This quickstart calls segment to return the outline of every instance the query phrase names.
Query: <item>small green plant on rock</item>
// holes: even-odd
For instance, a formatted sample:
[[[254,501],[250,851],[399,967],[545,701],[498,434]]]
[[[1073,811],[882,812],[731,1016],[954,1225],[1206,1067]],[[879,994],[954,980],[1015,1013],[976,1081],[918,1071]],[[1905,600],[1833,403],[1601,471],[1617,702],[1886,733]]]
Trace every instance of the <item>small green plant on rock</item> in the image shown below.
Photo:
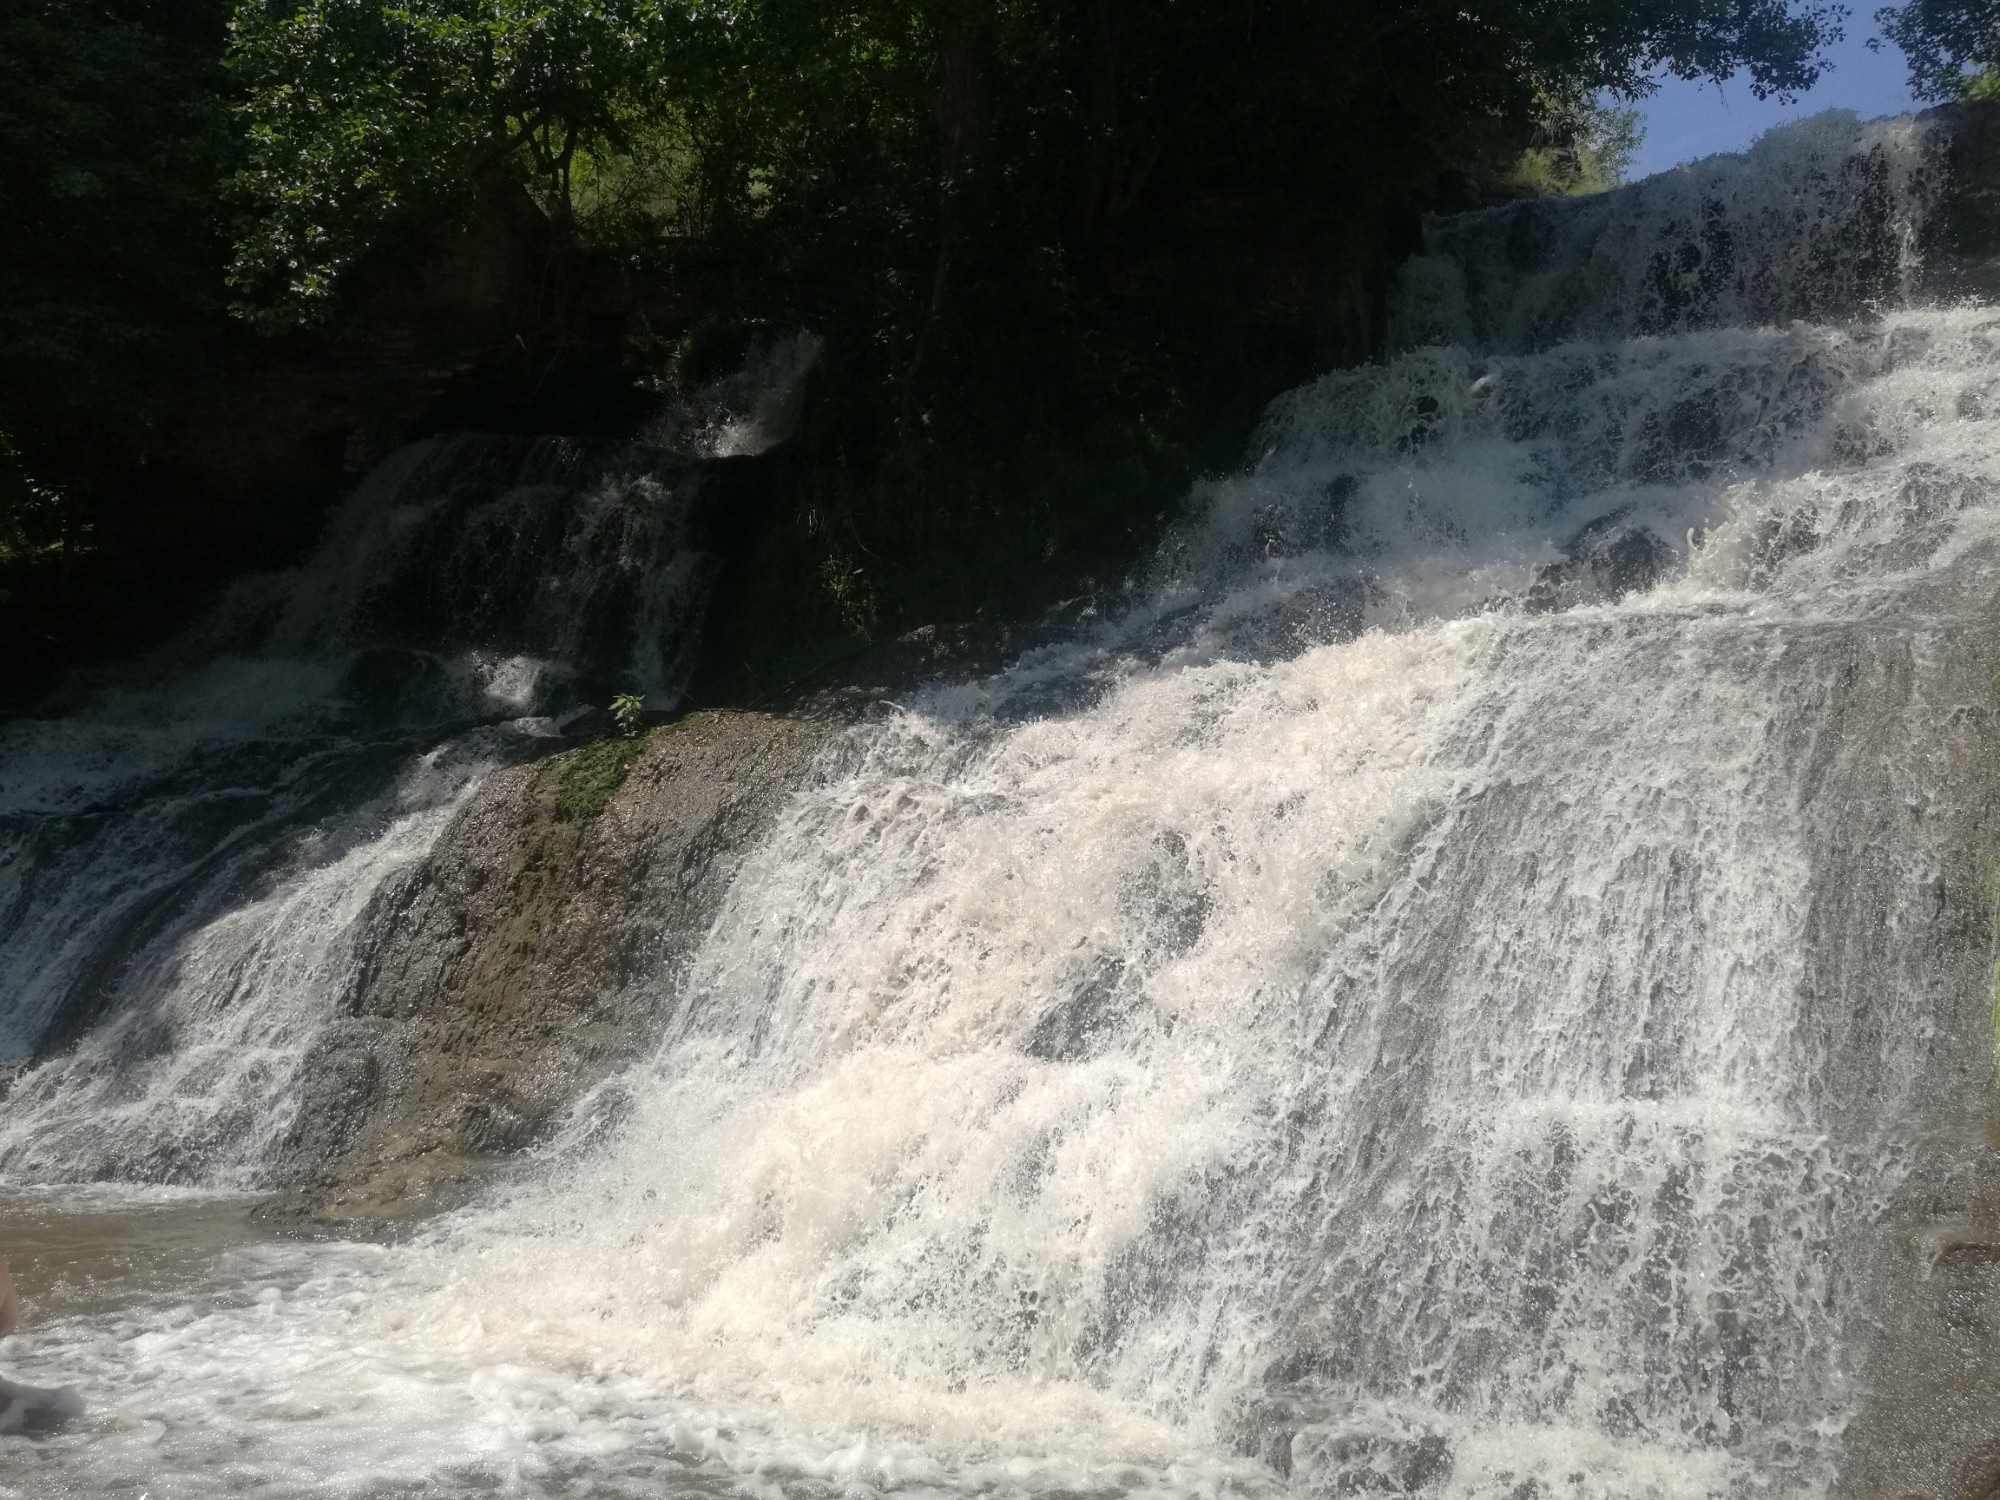
[[[609,709],[610,715],[619,734],[627,738],[636,737],[642,730],[645,707],[643,697],[636,694],[627,693],[614,696]]]

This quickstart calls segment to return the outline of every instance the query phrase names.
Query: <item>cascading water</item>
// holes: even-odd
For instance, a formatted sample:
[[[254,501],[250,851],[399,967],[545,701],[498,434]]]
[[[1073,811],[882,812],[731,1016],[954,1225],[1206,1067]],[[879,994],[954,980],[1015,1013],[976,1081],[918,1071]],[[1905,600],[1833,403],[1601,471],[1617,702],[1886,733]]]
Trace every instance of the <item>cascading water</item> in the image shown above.
[[[1833,111],[1765,136],[1746,154],[1715,156],[1648,180],[1643,190],[1538,202],[1461,216],[1430,228],[1424,253],[1406,265],[1390,338],[1399,346],[1464,345],[1494,353],[1521,353],[1575,338],[1622,339],[1716,325],[1765,326],[1802,318],[1841,318],[1906,299],[1917,287],[1944,165],[1924,123],[1906,118],[1860,126],[1847,112]]]
[[[596,456],[563,442],[460,437],[417,444],[386,464],[336,515],[320,553],[301,571],[254,580],[150,671],[96,691],[66,717],[26,720],[0,731],[0,1066],[14,1074],[0,1109],[0,1172],[8,1182],[112,1178],[238,1186],[257,1185],[297,1106],[299,1069],[355,981],[357,946],[376,919],[374,898],[420,857],[482,777],[555,732],[551,715],[633,688],[670,707],[684,678],[707,561],[689,535],[698,470],[644,449]]]
[[[81,1315],[50,1336],[47,1368],[100,1391],[137,1431],[57,1439],[42,1470],[85,1495],[144,1480],[155,1496],[198,1494],[213,1463],[247,1493],[628,1495],[695,1488],[791,1499],[888,1491],[1499,1496],[1796,1495],[1897,1483],[1948,1493],[1961,1455],[1899,1451],[1882,1379],[1912,1272],[1897,1224],[1965,1199],[1990,1072],[1988,914],[1978,885],[1996,654],[1983,640],[2000,560],[2000,316],[1985,307],[1866,309],[1911,292],[1936,168],[1922,127],[1826,119],[1767,139],[1757,152],[1588,200],[1437,225],[1397,321],[1414,341],[1376,367],[1332,374],[1273,406],[1244,473],[1204,486],[1119,617],[983,681],[934,688],[852,734],[745,865],[674,999],[656,1057],[594,1094],[544,1166],[405,1249],[245,1250],[229,1267],[243,1290],[107,1332]],[[1858,224],[1892,247],[1845,283],[1819,283],[1821,224]]]

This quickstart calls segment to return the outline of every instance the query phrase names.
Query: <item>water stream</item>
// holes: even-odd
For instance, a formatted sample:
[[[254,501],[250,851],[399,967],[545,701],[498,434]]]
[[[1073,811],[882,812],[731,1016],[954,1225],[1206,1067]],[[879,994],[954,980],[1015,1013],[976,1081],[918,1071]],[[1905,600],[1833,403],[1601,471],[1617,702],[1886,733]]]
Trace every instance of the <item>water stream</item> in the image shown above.
[[[201,627],[137,671],[80,692],[67,713],[1,725],[0,732],[0,1164],[4,1182],[113,1179],[240,1187],[262,1185],[293,1121],[298,1073],[355,982],[358,953],[386,889],[423,854],[486,774],[549,739],[579,706],[633,689],[669,708],[684,680],[707,561],[688,536],[699,470],[648,449],[596,454],[559,441],[461,437],[414,444],[369,479],[334,518],[319,553],[302,570],[248,581]]]
[[[86,1390],[96,1415],[65,1435],[0,1450],[0,1495],[532,1496],[968,1494],[1683,1497],[1823,1494],[1896,1476],[1944,1494],[1959,1456],[1899,1451],[1885,1383],[1914,1224],[1966,1200],[1990,1103],[1990,896],[1984,890],[2000,520],[2000,309],[1924,305],[1918,287],[1938,172],[1924,126],[1832,117],[1608,197],[1442,223],[1408,273],[1394,353],[1275,402],[1241,472],[1205,484],[1117,613],[985,680],[935,686],[835,743],[821,780],[747,857],[693,965],[667,975],[658,1051],[587,1099],[572,1130],[486,1199],[398,1247],[235,1239],[92,1293],[51,1293],[35,1335],[0,1351],[23,1378]],[[258,855],[123,971],[182,976],[105,1004],[78,1051],[27,1069],[0,1107],[0,1166],[12,1182],[104,1177],[249,1187],[377,869],[413,856],[512,729],[490,714],[341,798],[308,852]],[[64,932],[50,896],[11,896],[5,1026],[46,1028]],[[158,1189],[47,1190],[20,1212],[47,1244],[105,1212],[185,1245],[190,1205]],[[95,746],[99,778],[128,777],[130,720],[98,707],[31,734]],[[154,834],[111,816],[59,880],[141,885],[119,843]],[[261,1092],[200,1103],[204,1050],[264,1050]],[[205,797],[241,779],[178,747],[162,758]],[[33,738],[7,764],[88,760]],[[312,757],[286,750],[267,777],[293,786]]]

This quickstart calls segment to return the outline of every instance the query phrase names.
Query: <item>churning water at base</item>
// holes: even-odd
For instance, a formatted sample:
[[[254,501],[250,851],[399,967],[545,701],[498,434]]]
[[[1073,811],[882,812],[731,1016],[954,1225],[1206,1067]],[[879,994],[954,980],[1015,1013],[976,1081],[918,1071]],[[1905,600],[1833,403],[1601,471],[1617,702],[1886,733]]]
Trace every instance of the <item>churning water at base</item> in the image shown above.
[[[1120,616],[984,681],[934,688],[851,735],[742,868],[648,1062],[597,1091],[543,1164],[408,1247],[245,1245],[163,1300],[65,1317],[24,1350],[24,1377],[94,1391],[98,1425],[46,1442],[6,1493],[200,1495],[634,1495],[697,1490],[802,1500],[883,1492],[1598,1497],[1815,1494],[1882,1461],[1857,1449],[1900,1275],[1897,1216],[1964,1165],[1964,1124],[1987,1104],[1989,898],[1980,888],[2000,543],[2000,312],[1973,306],[1759,326],[1700,326],[1743,311],[1707,254],[1744,256],[1789,224],[1736,172],[1686,254],[1677,178],[1571,211],[1655,226],[1665,276],[1685,275],[1672,328],[1595,341],[1423,345],[1278,401],[1243,474],[1204,487]],[[1833,121],[1760,148],[1771,194],[1843,208],[1863,188],[1915,223],[1926,212],[1923,132]],[[1414,271],[1431,301],[1449,266]]]

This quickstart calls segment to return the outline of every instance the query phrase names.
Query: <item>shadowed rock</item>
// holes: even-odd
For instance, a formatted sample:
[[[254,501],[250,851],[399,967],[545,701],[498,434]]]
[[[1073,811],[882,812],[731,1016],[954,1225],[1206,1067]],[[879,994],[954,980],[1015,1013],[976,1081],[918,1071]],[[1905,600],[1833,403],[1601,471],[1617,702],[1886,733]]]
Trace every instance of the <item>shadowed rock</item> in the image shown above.
[[[779,806],[803,783],[831,720],[752,713],[698,714],[637,741],[607,740],[494,775],[424,861],[380,893],[346,1016],[317,1046],[305,1101],[277,1167],[298,1185],[267,1210],[280,1217],[356,1227],[408,1219],[462,1201],[497,1162],[545,1138],[577,1096],[657,1039],[674,976],[709,923],[738,859]]]

